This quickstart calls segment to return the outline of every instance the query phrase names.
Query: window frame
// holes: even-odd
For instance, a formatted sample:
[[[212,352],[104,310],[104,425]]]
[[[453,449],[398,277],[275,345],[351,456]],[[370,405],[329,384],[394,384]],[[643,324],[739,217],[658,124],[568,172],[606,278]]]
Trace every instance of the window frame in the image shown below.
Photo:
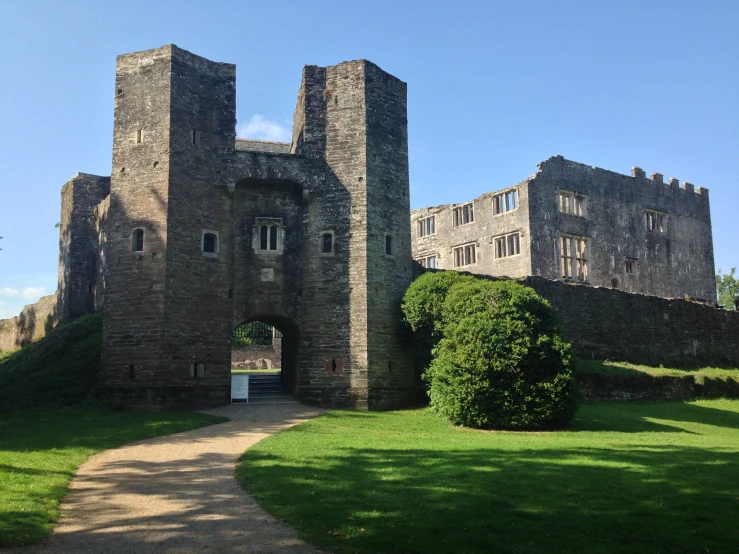
[[[385,233],[384,238],[385,236],[384,245],[384,252],[386,257],[391,258],[395,256],[396,250],[396,244],[395,246],[393,235],[389,233]]]
[[[557,247],[559,271],[561,279],[567,279],[582,282],[590,282],[590,269],[589,265],[590,257],[591,238],[585,236],[560,233],[557,242]]]
[[[520,255],[521,253],[521,234],[519,230],[514,232],[493,237],[494,255],[495,260],[508,258]],[[513,254],[508,253],[511,249],[515,250]]]
[[[464,267],[476,265],[479,257],[477,251],[477,241],[472,241],[452,247],[452,256],[454,268]],[[460,263],[461,260],[464,263]]]
[[[453,227],[457,227],[474,223],[474,200],[454,207],[452,210],[453,218]]]
[[[588,199],[588,195],[577,191],[565,189],[558,189],[557,203],[558,211],[559,213],[576,217],[587,218]],[[562,201],[566,198],[566,203]]]
[[[645,211],[645,227],[647,232],[651,232],[665,234],[667,231],[667,226],[668,214],[662,211],[646,208]]]
[[[331,256],[335,254],[335,233],[332,231],[325,231],[320,234],[319,241],[319,251],[322,256]],[[326,237],[330,237],[330,250],[324,250],[325,243],[324,242]]]
[[[520,204],[519,193],[517,186],[516,188],[505,190],[499,193],[497,193],[492,197],[491,201],[493,216],[503,215],[517,210]],[[511,203],[513,207],[508,207],[508,197],[510,196]]]
[[[131,253],[140,253],[146,251],[146,235],[145,228],[141,227],[138,227],[131,230]],[[140,238],[141,246],[142,247],[138,248],[138,243],[139,241],[137,237],[140,232]]]
[[[257,216],[253,227],[252,238],[252,247],[256,255],[265,256],[281,255],[284,251],[285,233],[285,229],[282,218]],[[262,238],[263,232],[266,236],[266,249],[262,248]],[[269,248],[274,244],[275,248]]]
[[[435,253],[415,258],[415,259],[421,266],[427,269],[439,269],[439,262],[440,256]],[[433,266],[428,265],[429,260],[434,260]]]
[[[208,229],[201,229],[201,237],[200,246],[203,257],[213,258],[217,258],[219,254],[220,248],[220,239],[219,232],[214,230]],[[206,235],[213,235],[215,239],[214,244],[215,248],[215,252],[207,252],[205,249],[205,241]]]
[[[436,214],[419,218],[417,221],[418,237],[421,238],[428,236],[435,235],[436,233]]]

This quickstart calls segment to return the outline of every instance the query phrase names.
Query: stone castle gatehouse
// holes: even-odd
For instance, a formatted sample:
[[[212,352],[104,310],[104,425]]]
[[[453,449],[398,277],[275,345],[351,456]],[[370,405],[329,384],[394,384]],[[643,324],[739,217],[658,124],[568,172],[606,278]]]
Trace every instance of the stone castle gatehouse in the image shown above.
[[[387,408],[408,404],[415,391],[411,353],[402,344],[399,303],[411,279],[406,84],[364,59],[327,67],[305,66],[295,109],[292,143],[286,144],[235,139],[235,65],[211,62],[172,45],[118,57],[116,70],[113,166],[111,178],[79,174],[65,186],[59,297],[59,316],[63,321],[102,307],[105,313],[101,388],[131,406],[207,407],[229,402],[232,328],[257,319],[275,326],[284,334],[283,385],[300,400],[324,405]]]

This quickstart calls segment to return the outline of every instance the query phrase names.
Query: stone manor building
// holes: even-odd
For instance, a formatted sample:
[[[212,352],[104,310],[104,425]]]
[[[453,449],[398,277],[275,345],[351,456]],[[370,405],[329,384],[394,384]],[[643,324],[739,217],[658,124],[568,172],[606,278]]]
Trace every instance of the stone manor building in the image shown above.
[[[642,169],[633,167],[631,177],[554,156],[539,164],[539,171],[520,183],[462,203],[417,209],[411,212],[414,257],[422,266],[509,277],[539,276],[621,289],[630,292],[673,298],[687,297],[712,302],[716,299],[714,256],[708,190],[673,178],[664,184],[663,174],[653,173],[648,179]]]

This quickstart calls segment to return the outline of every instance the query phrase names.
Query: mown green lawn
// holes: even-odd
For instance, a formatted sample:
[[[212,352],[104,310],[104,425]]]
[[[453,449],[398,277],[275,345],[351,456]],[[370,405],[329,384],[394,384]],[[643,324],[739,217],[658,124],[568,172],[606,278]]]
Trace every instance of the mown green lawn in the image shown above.
[[[320,547],[341,553],[481,553],[485,552],[692,553],[739,553],[739,400],[712,400],[684,403],[583,405],[573,430],[557,432],[488,432],[453,428],[426,410],[387,412],[336,411],[263,440],[245,453],[237,469],[237,479],[269,512],[297,527],[302,536]]]
[[[95,452],[146,438],[179,432],[223,421],[224,419],[203,414],[189,413],[153,413],[119,412],[64,408],[0,413],[0,546],[4,546],[37,542],[46,536],[57,518],[59,501],[65,495],[68,485],[78,466]]]

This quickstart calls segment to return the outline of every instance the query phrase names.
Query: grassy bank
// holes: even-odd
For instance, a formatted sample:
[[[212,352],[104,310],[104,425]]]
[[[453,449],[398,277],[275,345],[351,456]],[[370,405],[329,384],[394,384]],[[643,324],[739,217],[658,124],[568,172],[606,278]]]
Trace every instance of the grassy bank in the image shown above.
[[[624,362],[619,362],[577,359],[576,372],[589,373],[606,373],[612,375],[618,375],[627,376],[637,372],[657,377],[693,377],[700,385],[707,379],[730,379],[739,380],[739,369],[727,369],[711,367],[692,369],[679,369],[659,367],[654,367]]]
[[[601,553],[662,552],[736,552],[739,536],[736,520],[739,509],[739,401],[717,400],[685,403],[643,404],[602,404],[582,406],[574,430],[544,433],[484,432],[453,428],[426,410],[379,413],[336,411],[268,438],[245,453],[237,470],[237,479],[271,513],[297,527],[303,537],[323,548],[344,553],[575,552]]]
[[[78,466],[96,452],[138,440],[187,430],[222,421],[223,419],[196,413],[146,413],[101,411],[74,409],[45,409],[29,411],[18,411],[0,416],[0,546],[34,543],[45,537],[58,517],[59,500],[65,495],[68,485]]]
[[[101,356],[102,334],[102,317],[99,313],[85,316],[55,329],[42,339],[17,350],[0,354],[0,412],[18,409],[26,409],[36,406],[71,406],[90,399],[92,391],[97,382]]]

